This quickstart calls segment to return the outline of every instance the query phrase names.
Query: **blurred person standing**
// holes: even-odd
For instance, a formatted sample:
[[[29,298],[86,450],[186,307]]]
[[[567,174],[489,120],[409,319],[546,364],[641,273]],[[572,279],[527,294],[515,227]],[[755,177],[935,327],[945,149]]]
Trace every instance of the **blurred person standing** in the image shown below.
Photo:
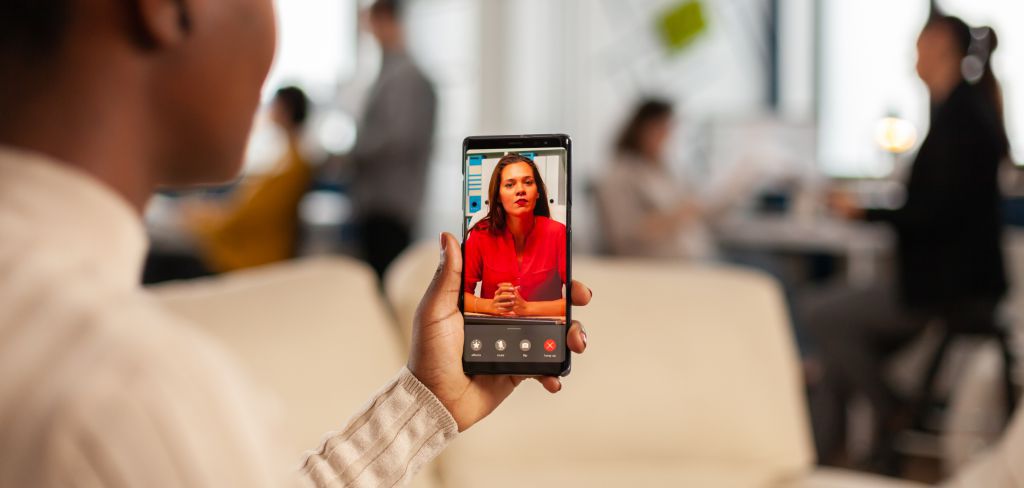
[[[1003,120],[1001,92],[989,61],[997,45],[996,34],[989,28],[973,29],[957,17],[932,16],[917,39],[917,72],[929,91],[931,103],[931,127],[915,159],[907,182],[905,203],[898,209],[862,209],[846,194],[835,194],[831,203],[837,213],[848,218],[884,222],[892,226],[898,238],[896,280],[860,289],[840,289],[829,293],[809,309],[805,320],[820,346],[825,367],[824,377],[811,396],[814,427],[820,461],[828,464],[840,458],[845,440],[847,400],[856,393],[866,396],[874,412],[874,446],[867,467],[885,470],[894,434],[908,423],[905,403],[891,390],[883,375],[884,361],[916,337],[932,319],[940,319],[947,329],[981,331],[994,327],[996,308],[1008,287],[1002,250],[1001,196],[997,179],[999,164],[1008,156],[1009,144]]]
[[[246,176],[224,204],[208,203],[186,207],[186,225],[196,236],[203,262],[214,272],[224,272],[286,260],[295,256],[299,237],[298,205],[310,184],[311,170],[301,148],[303,133],[310,109],[309,99],[301,89],[291,86],[278,89],[270,106],[270,118],[285,136],[286,144],[284,153],[271,170],[265,174]]]
[[[675,177],[667,165],[665,152],[672,128],[673,110],[669,102],[651,99],[640,103],[619,136],[610,168],[598,184],[598,195],[607,249],[613,254],[652,257],[677,257],[709,261],[718,257],[718,251],[705,221],[710,211],[702,206],[693,191]]]
[[[377,0],[369,7],[367,18],[371,32],[378,41],[383,52],[381,71],[371,90],[366,108],[358,128],[356,143],[350,155],[353,172],[351,185],[362,254],[381,279],[386,268],[411,242],[414,223],[418,220],[422,205],[434,131],[437,103],[434,87],[406,52],[404,31],[401,21],[403,2],[399,0]]]

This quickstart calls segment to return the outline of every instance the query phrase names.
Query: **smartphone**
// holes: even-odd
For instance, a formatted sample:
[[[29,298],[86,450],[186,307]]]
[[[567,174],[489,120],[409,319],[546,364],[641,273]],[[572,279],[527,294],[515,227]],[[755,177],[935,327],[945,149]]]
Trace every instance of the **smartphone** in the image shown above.
[[[571,359],[566,342],[571,316],[571,139],[565,134],[467,137],[463,144],[463,266],[460,308],[464,318],[463,369],[468,374],[497,374],[566,376],[570,371]]]

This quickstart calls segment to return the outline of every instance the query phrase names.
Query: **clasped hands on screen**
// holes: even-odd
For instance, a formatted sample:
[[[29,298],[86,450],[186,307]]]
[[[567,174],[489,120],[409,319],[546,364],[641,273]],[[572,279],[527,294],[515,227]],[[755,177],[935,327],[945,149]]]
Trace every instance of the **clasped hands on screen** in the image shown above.
[[[519,292],[519,287],[515,286],[511,283],[499,283],[493,299],[493,306],[495,311],[495,315],[510,316],[531,316],[529,302],[523,298]]]

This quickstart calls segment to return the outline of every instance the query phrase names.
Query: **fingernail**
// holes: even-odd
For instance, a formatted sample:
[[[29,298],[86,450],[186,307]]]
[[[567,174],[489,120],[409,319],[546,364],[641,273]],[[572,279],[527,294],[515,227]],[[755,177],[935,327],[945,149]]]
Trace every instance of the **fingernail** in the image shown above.
[[[439,233],[440,245],[442,251],[446,250],[446,245],[447,243],[443,232]]]
[[[588,291],[589,291],[591,295],[591,299],[592,298],[594,294],[592,290],[588,286]]]
[[[581,330],[581,337],[585,347],[586,347],[588,343],[588,339],[587,334],[585,330]]]

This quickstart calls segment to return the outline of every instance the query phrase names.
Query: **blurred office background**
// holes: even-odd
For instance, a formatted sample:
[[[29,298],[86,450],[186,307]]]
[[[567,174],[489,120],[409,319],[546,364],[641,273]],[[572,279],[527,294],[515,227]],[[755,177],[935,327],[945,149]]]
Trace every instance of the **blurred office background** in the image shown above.
[[[1001,84],[1011,153],[1001,174],[1007,219],[1006,250],[1011,284],[1024,280],[1024,235],[1014,227],[1024,223],[1017,206],[1016,164],[1024,162],[1024,47],[1024,2],[1007,0],[407,0],[401,15],[409,54],[434,86],[437,108],[423,198],[411,241],[435,240],[438,231],[461,232],[461,142],[465,136],[491,134],[566,133],[573,138],[574,248],[580,257],[608,252],[598,193],[602,177],[610,171],[620,130],[641,100],[655,98],[673,104],[673,122],[664,157],[668,170],[718,209],[706,222],[717,244],[781,283],[794,318],[802,297],[836,282],[869,285],[893,268],[893,234],[885,226],[837,219],[827,205],[829,191],[842,187],[866,207],[899,207],[910,163],[929,130],[929,97],[915,70],[917,37],[935,8],[960,17],[973,26],[991,26],[999,35],[999,47],[991,62]],[[264,91],[268,110],[279,88],[296,85],[308,95],[311,109],[301,139],[301,152],[312,170],[307,190],[294,209],[299,230],[291,257],[339,254],[360,258],[349,155],[360,136],[361,119],[382,64],[382,50],[367,28],[366,6],[354,0],[278,1],[279,40],[277,57]],[[960,401],[958,443],[950,444],[950,430],[925,425],[894,440],[905,462],[880,466],[847,465],[933,482],[997,441],[1008,417],[1004,400],[980,398]],[[222,201],[234,190],[229,187],[170,193],[155,198],[147,215],[155,250],[181,256],[195,250],[195,239],[179,221],[193,200]],[[258,118],[242,180],[265,173],[286,152],[287,142],[265,114]],[[892,381],[914,396],[942,334],[936,331],[914,342],[894,363]],[[855,401],[851,408],[851,460],[870,448],[870,411]],[[981,340],[942,356],[943,371],[968,371],[982,350],[989,357],[997,352]],[[999,315],[1012,332],[1024,310],[1019,288],[1011,288]],[[951,391],[965,374],[945,372],[942,379]],[[821,366],[810,359],[799,367],[813,377]],[[982,384],[999,384],[1000,362]]]
[[[702,24],[683,34],[686,41],[676,47],[658,24],[687,2],[659,1],[527,1],[410,0],[404,16],[411,55],[435,85],[439,99],[437,127],[419,236],[458,229],[461,141],[466,135],[565,132],[574,139],[574,172],[579,216],[592,213],[584,188],[609,160],[612,142],[625,117],[641,96],[655,96],[675,102],[679,116],[671,161],[676,169],[707,179],[743,159],[752,171],[798,174],[812,183],[823,177],[876,178],[891,176],[908,157],[895,158],[878,145],[876,133],[885,117],[907,120],[920,141],[928,130],[927,93],[914,72],[914,42],[931,8],[928,0],[899,2],[841,2],[802,0],[710,0],[697,3]],[[368,32],[360,31],[358,2],[318,0],[278,4],[280,29],[279,52],[265,89],[268,101],[274,90],[289,83],[305,89],[316,104],[309,136],[324,152],[343,155],[354,145],[360,110],[379,67],[381,53]],[[1024,143],[1024,67],[1010,61],[1024,50],[1024,36],[1011,27],[1024,16],[1024,6],[1008,0],[943,0],[936,4],[975,25],[989,25],[1000,34],[1000,47],[993,62],[1004,91],[1007,125],[1016,149]],[[595,232],[581,219],[576,235],[583,250],[592,247]],[[740,147],[730,142],[741,135],[754,138]]]

